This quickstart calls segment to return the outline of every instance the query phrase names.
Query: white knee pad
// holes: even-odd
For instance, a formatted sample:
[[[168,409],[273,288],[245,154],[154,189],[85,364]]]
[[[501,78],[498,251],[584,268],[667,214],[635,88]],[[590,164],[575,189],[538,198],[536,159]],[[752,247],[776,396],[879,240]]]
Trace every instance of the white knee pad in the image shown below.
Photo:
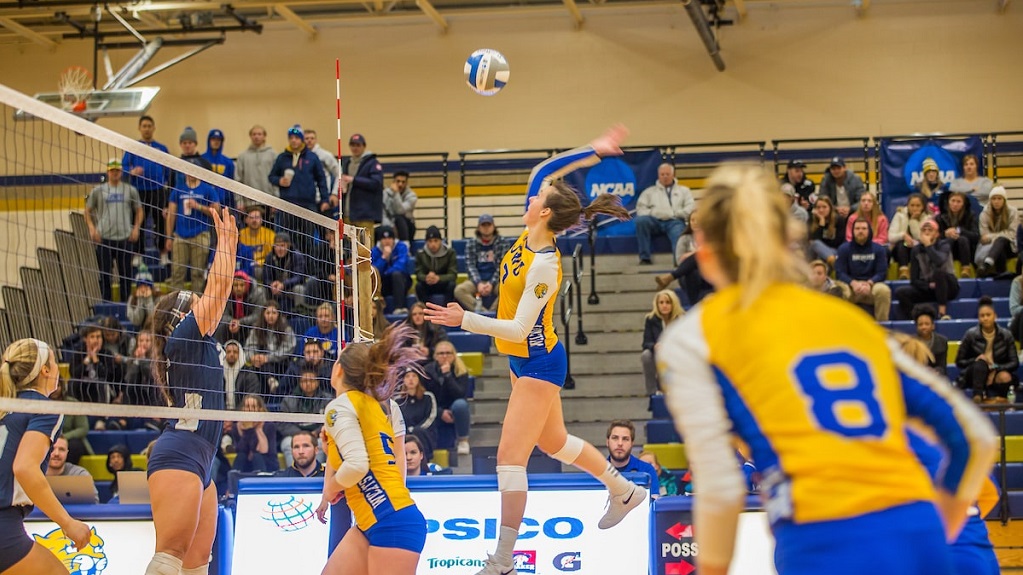
[[[208,575],[209,571],[209,563],[198,567],[190,569],[181,569],[181,575]]]
[[[501,492],[524,492],[528,491],[528,485],[526,468],[524,466],[512,465],[498,465],[496,469],[498,481],[498,490]]]
[[[166,553],[158,552],[153,557],[147,567],[144,575],[177,575],[181,572],[182,560]]]
[[[559,451],[551,455],[552,458],[569,465],[573,465],[580,455],[584,447],[585,441],[576,436],[568,434],[565,443]]]

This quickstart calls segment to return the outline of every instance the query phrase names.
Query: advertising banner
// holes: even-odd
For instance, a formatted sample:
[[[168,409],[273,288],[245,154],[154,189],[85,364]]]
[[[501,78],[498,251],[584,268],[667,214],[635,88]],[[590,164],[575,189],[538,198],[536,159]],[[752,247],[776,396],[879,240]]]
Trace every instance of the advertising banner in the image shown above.
[[[652,575],[699,575],[696,566],[699,555],[699,546],[694,537],[691,507],[693,499],[672,497],[659,499],[655,506],[655,512],[652,524],[651,547],[653,568]],[[774,542],[769,530],[765,512],[747,511],[740,515],[737,529],[735,553],[729,571],[729,575],[777,575],[774,566]]]
[[[979,135],[966,138],[952,139],[933,138],[895,141],[882,138],[880,159],[881,173],[881,181],[883,192],[882,207],[886,215],[891,216],[897,207],[904,205],[909,194],[917,190],[919,182],[923,180],[922,166],[925,159],[932,159],[938,164],[941,181],[947,184],[961,176],[962,157],[970,153],[978,158],[980,173],[984,173],[984,152],[983,143]]]
[[[32,539],[51,551],[68,569],[71,575],[138,575],[145,572],[155,550],[155,530],[152,521],[87,520],[93,531],[90,545],[85,549],[76,549],[56,524],[48,521],[25,521],[25,529]]]

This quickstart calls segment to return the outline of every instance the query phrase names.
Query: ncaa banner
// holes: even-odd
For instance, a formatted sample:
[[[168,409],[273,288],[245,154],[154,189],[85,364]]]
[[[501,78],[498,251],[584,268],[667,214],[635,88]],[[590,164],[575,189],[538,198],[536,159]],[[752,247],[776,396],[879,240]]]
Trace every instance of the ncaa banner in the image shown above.
[[[664,160],[658,149],[630,151],[621,156],[603,158],[601,162],[591,167],[578,170],[566,176],[565,181],[581,192],[585,198],[584,205],[601,193],[611,193],[620,197],[625,208],[634,212],[639,194],[657,181],[657,168]],[[598,227],[598,236],[635,236],[635,227],[633,221],[615,222]]]
[[[978,136],[957,139],[939,138],[894,141],[882,138],[880,155],[881,183],[883,188],[882,209],[890,218],[897,207],[904,205],[909,194],[915,192],[919,183],[923,179],[922,166],[925,159],[931,158],[938,164],[941,181],[947,184],[961,176],[961,162],[964,155],[971,154],[978,158],[980,173],[984,173],[984,151],[982,139]]]

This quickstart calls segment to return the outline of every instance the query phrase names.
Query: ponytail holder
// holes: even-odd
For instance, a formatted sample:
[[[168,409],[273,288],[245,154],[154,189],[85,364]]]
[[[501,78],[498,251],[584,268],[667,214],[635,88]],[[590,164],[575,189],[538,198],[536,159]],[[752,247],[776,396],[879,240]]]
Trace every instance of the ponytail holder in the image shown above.
[[[45,342],[33,338],[32,341],[37,345],[37,356],[33,368],[22,382],[23,383],[33,381],[40,374],[42,366],[45,365],[49,358],[50,348]]]

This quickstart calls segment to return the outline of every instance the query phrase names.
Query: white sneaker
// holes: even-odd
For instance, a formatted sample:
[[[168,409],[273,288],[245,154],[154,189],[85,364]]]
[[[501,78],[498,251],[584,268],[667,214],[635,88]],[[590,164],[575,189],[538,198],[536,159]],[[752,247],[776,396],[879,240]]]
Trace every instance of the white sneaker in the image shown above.
[[[598,524],[599,529],[608,529],[616,525],[634,508],[640,505],[648,496],[646,489],[633,484],[632,489],[624,494],[617,496],[609,496],[606,513],[601,519]]]
[[[407,315],[408,313],[408,309],[406,308],[395,308],[392,313],[392,315]]]
[[[488,559],[486,560],[484,568],[476,573],[476,575],[513,575],[517,572],[513,565],[499,565],[494,557],[494,556],[488,554]]]
[[[458,441],[456,450],[458,455],[469,455],[471,451],[470,446],[468,440],[461,440]]]

